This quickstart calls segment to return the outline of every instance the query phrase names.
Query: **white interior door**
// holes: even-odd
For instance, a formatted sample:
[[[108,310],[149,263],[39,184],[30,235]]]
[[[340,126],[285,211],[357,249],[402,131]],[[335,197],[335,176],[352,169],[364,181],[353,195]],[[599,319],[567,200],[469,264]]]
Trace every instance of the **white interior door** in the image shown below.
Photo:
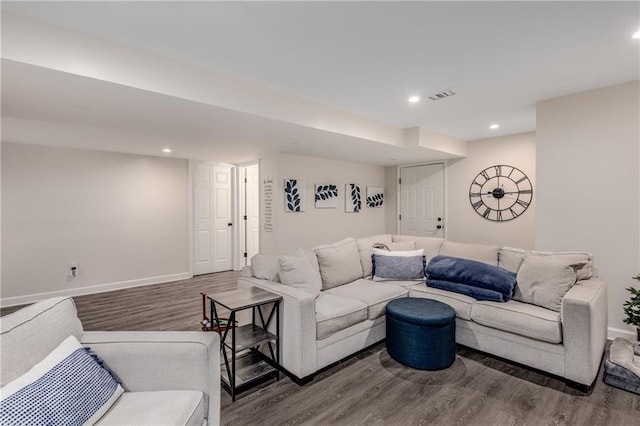
[[[422,166],[402,167],[400,171],[400,233],[404,235],[433,236],[442,237],[444,226],[444,169],[443,164],[435,164]]]
[[[195,172],[194,193],[194,241],[195,245],[194,256],[194,275],[230,270],[232,269],[232,180],[231,167],[205,163],[198,164]]]
[[[249,265],[252,257],[259,252],[259,237],[260,233],[259,226],[259,167],[258,164],[246,167],[246,193],[245,214],[247,218],[245,222],[246,226],[245,230],[246,242],[245,251],[247,254],[247,260],[246,264]]]

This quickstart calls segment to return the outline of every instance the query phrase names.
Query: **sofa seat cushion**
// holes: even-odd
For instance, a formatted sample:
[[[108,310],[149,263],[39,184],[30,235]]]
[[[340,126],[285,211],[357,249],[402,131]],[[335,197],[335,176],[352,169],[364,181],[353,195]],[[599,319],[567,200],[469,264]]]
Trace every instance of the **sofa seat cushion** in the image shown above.
[[[384,284],[398,286],[396,287],[408,288],[416,285],[418,281],[412,280],[386,280],[388,281],[384,281]],[[424,279],[419,282],[423,285],[424,285]]]
[[[319,340],[326,338],[339,331],[366,320],[368,308],[366,304],[355,299],[338,296],[325,291],[320,293],[316,301],[316,339]]]
[[[471,319],[478,324],[538,340],[556,344],[562,343],[562,329],[560,313],[534,305],[511,300],[505,303],[482,301],[475,302],[471,309]]]
[[[446,304],[452,307],[455,311],[458,318],[470,321],[471,319],[471,311],[472,305],[477,301],[474,298],[461,294],[435,288],[428,287],[423,283],[412,286],[409,290],[409,296],[412,297],[425,298],[435,300]]]
[[[408,291],[403,287],[364,279],[360,279],[353,282],[328,290],[327,293],[337,296],[357,300],[367,305],[368,309],[367,319],[373,320],[385,314],[387,303],[394,299],[405,297],[408,295]]]
[[[204,397],[202,392],[196,391],[145,391],[141,392],[125,392],[104,416],[96,424],[101,426],[112,425],[136,425],[141,426],[150,425],[196,425],[201,426],[204,421]]]

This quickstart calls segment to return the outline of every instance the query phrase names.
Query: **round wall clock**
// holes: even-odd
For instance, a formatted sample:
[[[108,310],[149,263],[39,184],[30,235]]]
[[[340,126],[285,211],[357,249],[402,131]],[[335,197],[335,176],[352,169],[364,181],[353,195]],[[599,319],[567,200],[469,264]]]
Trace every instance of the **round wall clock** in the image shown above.
[[[502,222],[514,219],[524,213],[531,203],[533,196],[533,187],[527,175],[516,167],[505,165],[495,165],[482,170],[472,181],[469,191],[469,199],[472,207],[480,216],[492,221]]]

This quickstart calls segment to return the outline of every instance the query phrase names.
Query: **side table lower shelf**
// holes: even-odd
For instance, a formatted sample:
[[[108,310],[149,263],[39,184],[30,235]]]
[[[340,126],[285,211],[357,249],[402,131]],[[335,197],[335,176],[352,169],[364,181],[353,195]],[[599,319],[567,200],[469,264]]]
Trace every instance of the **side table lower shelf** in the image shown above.
[[[236,391],[241,391],[244,386],[248,387],[269,379],[278,375],[278,370],[265,360],[265,358],[253,351],[250,350],[236,355],[236,367],[235,381]],[[221,365],[221,373],[222,385],[226,387],[230,392],[229,374],[224,361]]]

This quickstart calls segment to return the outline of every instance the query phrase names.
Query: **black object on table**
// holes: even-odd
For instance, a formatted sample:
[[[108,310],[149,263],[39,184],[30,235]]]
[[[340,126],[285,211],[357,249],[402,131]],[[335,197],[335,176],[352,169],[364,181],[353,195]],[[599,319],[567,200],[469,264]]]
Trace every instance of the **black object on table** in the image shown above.
[[[221,367],[221,381],[223,386],[230,394],[234,402],[238,393],[274,376],[279,380],[280,366],[279,362],[280,352],[279,346],[280,304],[282,297],[278,295],[256,287],[250,287],[208,295],[212,320],[212,326],[220,334],[221,349],[223,360]],[[237,326],[236,313],[246,309],[252,309],[252,322],[248,325]],[[219,315],[217,305],[229,310],[228,327],[221,323],[222,319]],[[268,328],[275,316],[275,333],[268,332]],[[266,344],[265,352],[260,350],[260,346]]]

